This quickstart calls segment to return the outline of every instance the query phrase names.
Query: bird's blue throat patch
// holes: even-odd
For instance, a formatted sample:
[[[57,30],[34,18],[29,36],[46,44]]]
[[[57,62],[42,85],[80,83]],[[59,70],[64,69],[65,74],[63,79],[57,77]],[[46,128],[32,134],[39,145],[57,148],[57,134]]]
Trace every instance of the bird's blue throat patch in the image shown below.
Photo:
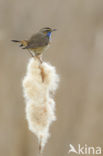
[[[51,36],[51,32],[48,32],[47,35],[50,39]]]

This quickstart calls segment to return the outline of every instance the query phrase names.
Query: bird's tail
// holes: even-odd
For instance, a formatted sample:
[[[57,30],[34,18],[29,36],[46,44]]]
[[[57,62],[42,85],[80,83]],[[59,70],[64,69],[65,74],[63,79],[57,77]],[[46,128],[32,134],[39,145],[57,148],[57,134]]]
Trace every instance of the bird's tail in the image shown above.
[[[28,41],[24,40],[21,41],[17,40],[11,40],[11,41],[16,43],[20,43],[20,47],[23,47],[24,45],[24,47],[28,45]]]

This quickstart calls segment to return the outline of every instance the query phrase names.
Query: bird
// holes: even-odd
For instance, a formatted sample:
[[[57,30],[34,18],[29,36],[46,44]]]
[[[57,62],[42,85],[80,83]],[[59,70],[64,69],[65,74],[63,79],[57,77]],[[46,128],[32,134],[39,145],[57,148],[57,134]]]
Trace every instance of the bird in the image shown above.
[[[42,55],[43,52],[46,51],[47,48],[50,43],[51,37],[51,33],[54,31],[56,31],[56,29],[53,29],[49,27],[45,27],[41,29],[40,28],[39,32],[36,33],[32,36],[31,36],[29,40],[12,40],[12,42],[20,43],[20,44],[19,46],[23,49],[27,49],[29,53],[30,53],[32,57],[37,56],[37,57],[41,55]]]

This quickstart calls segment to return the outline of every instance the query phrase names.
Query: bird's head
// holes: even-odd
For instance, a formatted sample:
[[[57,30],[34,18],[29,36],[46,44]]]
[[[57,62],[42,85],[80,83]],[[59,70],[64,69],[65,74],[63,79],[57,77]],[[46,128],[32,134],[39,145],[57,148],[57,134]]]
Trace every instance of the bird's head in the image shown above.
[[[45,34],[49,37],[50,37],[52,32],[55,31],[56,31],[56,29],[48,28],[50,27],[46,27],[41,29],[40,28],[40,32],[44,33]]]

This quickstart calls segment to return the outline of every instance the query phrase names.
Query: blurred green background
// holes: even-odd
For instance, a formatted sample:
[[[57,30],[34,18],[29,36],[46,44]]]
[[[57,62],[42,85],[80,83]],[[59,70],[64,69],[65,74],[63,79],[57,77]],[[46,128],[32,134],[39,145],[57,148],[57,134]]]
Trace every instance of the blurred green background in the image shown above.
[[[50,128],[51,136],[46,145],[44,152],[44,156],[68,156],[69,143],[75,146],[79,144],[84,145],[84,144],[103,147],[103,0],[51,0],[28,0],[30,1],[22,0],[0,0],[0,156],[38,156],[38,146],[37,139],[28,129],[25,117],[25,104],[24,102],[21,83],[26,71],[27,63],[30,57],[28,53],[19,48],[19,47],[10,41],[13,39],[27,39],[41,28],[47,26],[59,29],[52,36],[52,45],[44,55],[44,60],[49,62],[57,68],[57,72],[60,76],[61,80],[60,85],[55,97],[56,103],[56,110],[57,120]]]

